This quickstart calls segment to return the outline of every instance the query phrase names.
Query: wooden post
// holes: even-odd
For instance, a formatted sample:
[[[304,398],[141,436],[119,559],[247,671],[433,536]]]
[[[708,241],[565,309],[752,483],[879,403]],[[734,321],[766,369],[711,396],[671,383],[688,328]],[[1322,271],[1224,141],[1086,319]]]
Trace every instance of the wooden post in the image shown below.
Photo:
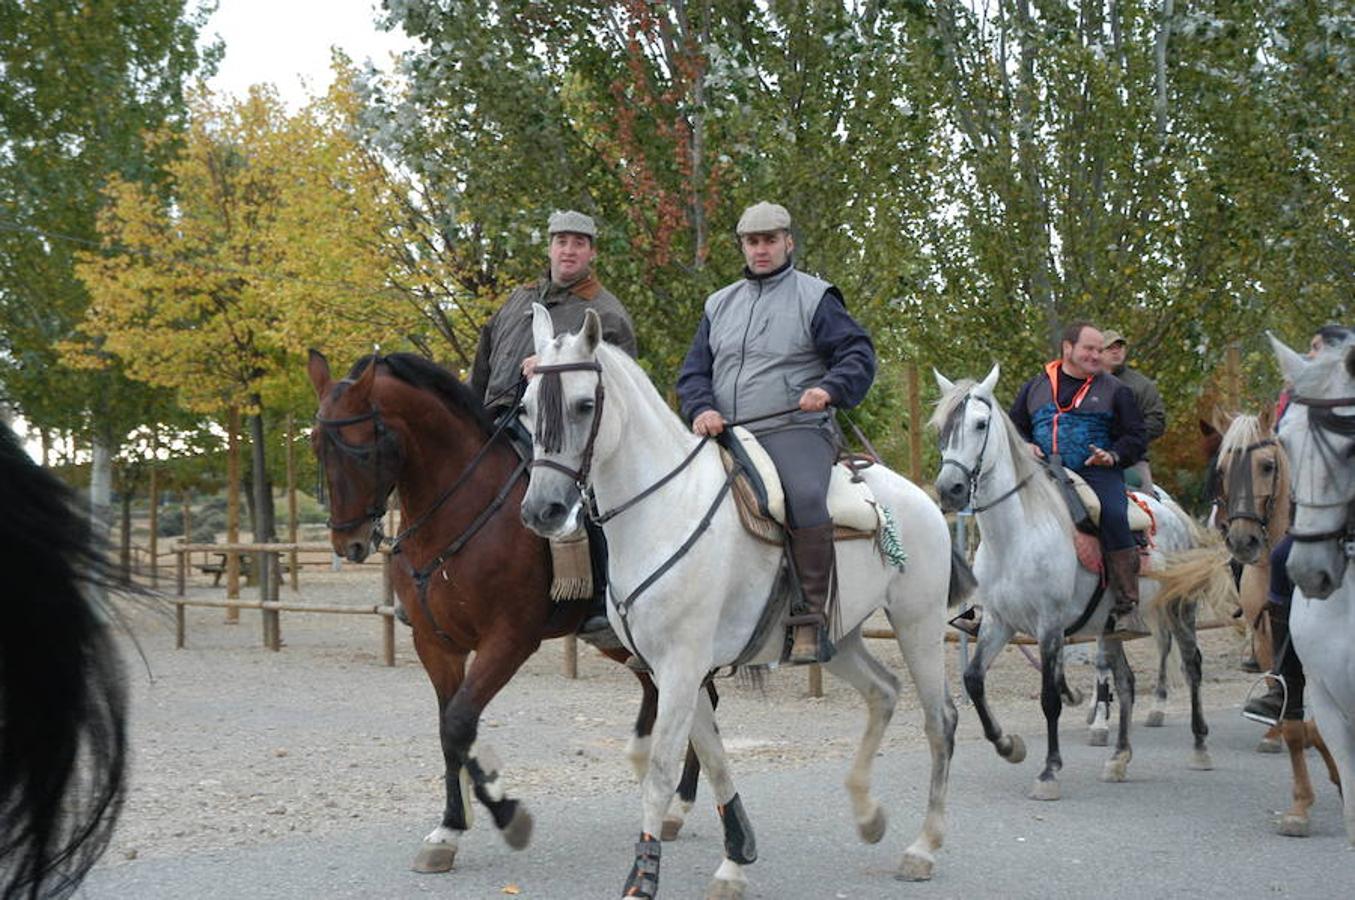
[[[909,440],[910,462],[910,478],[916,484],[921,484],[923,475],[922,468],[922,438],[924,426],[920,396],[919,373],[917,363],[911,362],[908,367]]]
[[[394,615],[382,616],[383,642],[383,656],[385,665],[392,668],[395,664],[395,622]],[[391,553],[382,550],[382,579],[383,605],[394,611],[394,595],[392,561]]]
[[[809,665],[808,672],[808,683],[810,695],[815,698],[821,698],[824,696],[823,687],[823,673],[822,666],[817,663]]]
[[[239,543],[239,514],[240,469],[239,448],[240,412],[238,407],[232,406],[229,411],[227,428],[228,434],[227,459],[228,475],[227,541],[230,545]],[[227,599],[238,599],[240,586],[240,558],[235,552],[227,552],[226,561]],[[232,624],[239,623],[239,608],[229,607],[225,615],[225,622]]]
[[[159,489],[157,457],[158,451],[158,428],[153,426],[151,440],[152,457],[150,462],[149,483],[149,538],[150,574],[151,585],[154,589],[159,586],[158,575],[158,519]]]
[[[183,599],[186,592],[186,572],[188,553],[184,550],[179,548],[176,552],[176,592],[179,599]],[[176,606],[176,649],[182,649],[185,644],[186,633],[185,606],[179,602]]]
[[[260,555],[262,559],[266,560],[267,588],[266,592],[268,599],[275,604],[280,604],[279,592],[282,580],[280,566],[281,554],[274,552],[268,552]],[[276,652],[280,650],[282,645],[280,623],[280,610],[275,608],[270,610],[265,610],[263,614],[269,618],[270,649]]]
[[[190,505],[190,492],[186,487],[183,492],[182,507],[183,543],[192,543],[192,519]]]
[[[286,441],[285,455],[289,520],[289,541],[296,544],[298,536],[298,507],[294,457],[295,429],[294,413],[289,412],[287,416],[285,437]],[[295,593],[299,591],[298,553],[294,550],[289,553],[291,590]]]
[[[578,641],[575,633],[564,636],[563,643],[564,650],[563,665],[563,675],[570,679],[578,679]]]

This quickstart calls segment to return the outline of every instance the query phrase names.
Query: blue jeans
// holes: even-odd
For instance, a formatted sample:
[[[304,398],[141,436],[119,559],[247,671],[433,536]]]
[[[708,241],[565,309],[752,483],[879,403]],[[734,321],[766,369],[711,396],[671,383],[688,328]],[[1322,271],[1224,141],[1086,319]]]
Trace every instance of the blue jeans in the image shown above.
[[[1127,499],[1123,471],[1117,468],[1089,466],[1077,471],[1094,491],[1101,502],[1100,533],[1102,546],[1107,552],[1134,547],[1134,540],[1128,524]]]

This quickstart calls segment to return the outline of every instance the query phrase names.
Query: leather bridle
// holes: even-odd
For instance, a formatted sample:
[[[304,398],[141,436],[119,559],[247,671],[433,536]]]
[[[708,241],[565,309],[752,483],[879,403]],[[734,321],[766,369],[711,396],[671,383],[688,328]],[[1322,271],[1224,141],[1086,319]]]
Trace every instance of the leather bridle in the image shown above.
[[[1278,446],[1278,441],[1273,437],[1258,441],[1230,454],[1227,477],[1222,483],[1221,489],[1225,521],[1240,520],[1256,522],[1263,533],[1266,546],[1270,543],[1268,528],[1277,494],[1280,472],[1278,461],[1271,474],[1270,490],[1258,507],[1252,474],[1252,455],[1257,451],[1267,447]]]
[[[1330,440],[1330,436],[1355,437],[1355,416],[1337,416],[1334,410],[1339,407],[1355,406],[1355,397],[1333,398],[1312,398],[1295,395],[1289,402],[1309,407],[1308,422],[1309,428],[1323,464],[1329,474],[1343,464]],[[1355,495],[1332,503],[1300,498],[1295,485],[1295,506],[1317,509],[1346,508],[1345,518],[1340,527],[1322,532],[1289,532],[1294,541],[1301,543],[1320,543],[1332,540],[1340,541],[1345,555],[1349,558],[1355,557]]]

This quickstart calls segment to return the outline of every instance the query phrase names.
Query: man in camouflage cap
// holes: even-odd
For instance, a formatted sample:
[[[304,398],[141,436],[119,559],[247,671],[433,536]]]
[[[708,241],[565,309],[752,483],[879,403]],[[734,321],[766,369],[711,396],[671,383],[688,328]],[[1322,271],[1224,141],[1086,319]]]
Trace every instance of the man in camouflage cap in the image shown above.
[[[548,272],[531,283],[518,287],[481,330],[469,385],[494,417],[513,413],[522,393],[517,387],[524,377],[530,377],[534,363],[533,304],[538,302],[549,310],[556,335],[581,329],[586,309],[594,309],[601,318],[604,339],[636,357],[637,346],[631,319],[621,302],[601,285],[591,267],[596,258],[597,225],[590,216],[571,210],[554,212],[549,219]],[[551,594],[555,600],[578,599],[591,594],[594,603],[578,632],[588,635],[610,627],[605,612],[605,554],[598,553],[590,563],[586,541],[551,542],[555,576]],[[588,528],[589,540],[601,545],[601,529]]]
[[[833,525],[826,506],[829,480],[838,449],[838,434],[830,406],[851,407],[861,402],[874,379],[876,359],[872,342],[863,328],[847,313],[841,292],[832,284],[794,268],[790,215],[782,205],[763,202],[746,209],[736,228],[746,265],[741,279],[707,297],[701,321],[680,373],[677,387],[682,413],[698,435],[719,435],[727,420],[748,419],[794,408],[795,412],[748,423],[775,464],[784,486],[790,555],[803,592],[804,608],[788,619],[794,630],[790,662],[827,661],[833,650],[828,640],[827,615],[836,587]]]

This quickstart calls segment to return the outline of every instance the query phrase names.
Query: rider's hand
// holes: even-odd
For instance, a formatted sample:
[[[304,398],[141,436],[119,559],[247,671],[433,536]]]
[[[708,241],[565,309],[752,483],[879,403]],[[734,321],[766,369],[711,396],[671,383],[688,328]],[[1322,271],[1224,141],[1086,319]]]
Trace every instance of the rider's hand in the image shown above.
[[[800,410],[808,412],[819,412],[824,410],[832,403],[832,397],[825,389],[818,387],[811,387],[802,394],[798,404]]]
[[[522,374],[525,378],[529,379],[533,376],[538,357],[534,354],[524,359],[522,366]]]
[[[1111,467],[1115,465],[1115,457],[1111,452],[1098,447],[1095,445],[1090,445],[1092,452],[1090,456],[1084,461],[1083,465],[1088,466]]]
[[[725,425],[723,417],[716,410],[706,410],[699,414],[692,423],[692,431],[696,434],[702,436],[717,436],[723,432]]]
[[[1028,446],[1032,455],[1037,459],[1044,459],[1045,455],[1040,446],[1034,443],[1028,443]]]

